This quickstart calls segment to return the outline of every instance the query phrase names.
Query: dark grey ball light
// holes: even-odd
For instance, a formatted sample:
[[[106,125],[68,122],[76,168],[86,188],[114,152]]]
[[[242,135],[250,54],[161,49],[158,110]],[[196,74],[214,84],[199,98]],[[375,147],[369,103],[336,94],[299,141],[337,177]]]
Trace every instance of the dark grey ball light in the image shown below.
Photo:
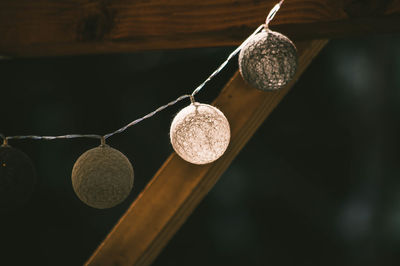
[[[33,164],[29,157],[23,152],[8,145],[1,145],[0,148],[0,211],[8,211],[22,206],[28,202],[36,184],[36,175]]]
[[[249,39],[242,49],[239,55],[239,70],[244,80],[252,86],[263,91],[270,91],[279,90],[290,82],[293,78],[296,72],[298,59],[296,47],[290,39],[280,33],[266,29]]]
[[[81,201],[94,208],[103,209],[114,207],[126,199],[130,192],[133,186],[134,176],[133,168],[130,162],[126,156],[117,150],[112,148],[107,145],[101,145],[101,146],[88,150],[80,156],[73,167],[72,176],[72,183],[74,191]]]

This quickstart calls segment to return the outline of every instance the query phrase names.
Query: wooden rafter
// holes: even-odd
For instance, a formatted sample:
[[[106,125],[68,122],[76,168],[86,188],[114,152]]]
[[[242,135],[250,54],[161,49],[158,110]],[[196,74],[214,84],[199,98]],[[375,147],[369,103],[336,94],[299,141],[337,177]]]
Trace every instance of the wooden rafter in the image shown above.
[[[128,0],[101,0],[97,1],[85,0],[58,1],[50,0],[1,0],[0,5],[0,56],[32,56],[124,52],[152,49],[184,48],[237,45],[264,20],[269,10],[278,0],[263,0],[259,1],[249,0],[173,0],[169,1],[159,0],[138,1]],[[364,33],[383,32],[400,32],[400,0],[365,0],[361,1],[349,0],[287,0],[271,26],[295,40],[338,37]]]
[[[297,43],[299,54],[299,69],[294,80],[285,88],[277,92],[262,92],[248,86],[237,72],[213,103],[222,110],[230,122],[232,136],[230,146],[224,155],[214,163],[201,166],[191,164],[184,161],[174,153],[168,159],[127,211],[114,228],[88,261],[86,265],[148,265],[152,262],[167,243],[213,186],[232,161],[262,123],[282,99],[314,58],[328,41],[321,40]]]

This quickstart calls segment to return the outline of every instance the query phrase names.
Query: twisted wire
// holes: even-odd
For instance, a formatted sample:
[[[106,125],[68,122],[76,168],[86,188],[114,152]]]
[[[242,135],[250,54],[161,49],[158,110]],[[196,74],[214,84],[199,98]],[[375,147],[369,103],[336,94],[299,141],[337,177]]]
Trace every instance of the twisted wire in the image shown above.
[[[274,6],[269,13],[266,19],[266,26],[268,26],[271,21],[272,21],[276,14],[279,10],[284,1],[285,0],[282,0]]]

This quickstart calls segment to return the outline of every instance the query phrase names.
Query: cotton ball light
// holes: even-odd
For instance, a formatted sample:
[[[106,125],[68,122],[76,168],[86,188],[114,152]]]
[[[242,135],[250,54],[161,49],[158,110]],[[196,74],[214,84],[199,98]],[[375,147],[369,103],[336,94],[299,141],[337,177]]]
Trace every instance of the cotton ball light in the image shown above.
[[[0,211],[7,211],[16,208],[21,207],[28,202],[34,190],[36,183],[36,175],[33,163],[25,153],[6,144],[0,146]]]
[[[293,78],[296,72],[298,59],[296,47],[290,39],[280,33],[266,29],[265,28],[263,31],[255,35],[247,41],[241,50],[239,56],[239,70],[244,80],[252,86],[263,91],[272,91],[281,89],[289,83]]]
[[[87,151],[80,156],[73,167],[72,174],[72,183],[74,191],[81,201],[90,206],[99,209],[111,208],[124,201],[129,194],[132,188],[134,179],[134,174],[132,166],[127,157],[117,150],[104,144],[100,146]]]
[[[185,160],[191,163],[200,165],[210,163],[216,160],[223,155],[227,148],[230,140],[230,128],[228,120],[220,110],[210,105],[193,102],[193,103],[181,110],[175,117],[172,122],[170,130],[170,139],[173,147],[177,154]]]

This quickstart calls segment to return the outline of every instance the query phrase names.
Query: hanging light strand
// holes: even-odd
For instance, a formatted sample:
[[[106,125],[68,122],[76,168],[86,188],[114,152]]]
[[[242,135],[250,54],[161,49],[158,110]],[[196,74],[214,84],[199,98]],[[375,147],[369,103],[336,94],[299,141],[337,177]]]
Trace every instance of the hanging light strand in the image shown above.
[[[184,99],[189,98],[192,96],[190,95],[182,95],[173,101],[169,102],[169,103],[158,108],[152,112],[144,116],[133,121],[121,128],[111,133],[104,135],[104,139],[106,139],[116,134],[121,133],[128,129],[128,128],[141,122],[149,118],[162,111],[168,107],[174,105],[180,101]]]
[[[101,139],[102,137],[101,135],[91,134],[67,134],[69,135],[51,136],[42,136],[34,135],[14,136],[8,136],[4,138],[8,140],[16,139],[20,139],[20,140],[24,139],[43,140],[48,140],[65,139],[84,138],[90,138],[97,139]]]
[[[250,39],[262,29],[263,29],[264,25],[262,24],[238,47],[230,54],[227,58],[211,75],[193,91],[191,95],[194,96],[213,78],[222,71],[232,58],[237,55],[245,44]]]
[[[0,138],[3,140],[3,144],[7,144],[8,140],[12,140],[16,139],[20,140],[24,139],[41,140],[73,139],[78,138],[88,138],[97,139],[101,140],[101,143],[104,144],[106,139],[114,135],[121,133],[125,131],[129,128],[153,116],[167,108],[176,104],[181,101],[185,99],[190,98],[191,102],[194,102],[194,96],[200,92],[208,82],[220,73],[226,66],[233,57],[237,55],[247,42],[251,38],[258,33],[266,26],[268,26],[269,22],[273,19],[275,15],[278,11],[284,0],[282,0],[277,4],[275,5],[268,15],[266,20],[266,24],[261,24],[241,45],[237,47],[217,69],[204,81],[189,94],[182,95],[170,102],[145,115],[114,131],[110,133],[104,135],[90,134],[73,134],[54,136],[27,135],[17,136],[7,136],[3,134],[0,134]]]

